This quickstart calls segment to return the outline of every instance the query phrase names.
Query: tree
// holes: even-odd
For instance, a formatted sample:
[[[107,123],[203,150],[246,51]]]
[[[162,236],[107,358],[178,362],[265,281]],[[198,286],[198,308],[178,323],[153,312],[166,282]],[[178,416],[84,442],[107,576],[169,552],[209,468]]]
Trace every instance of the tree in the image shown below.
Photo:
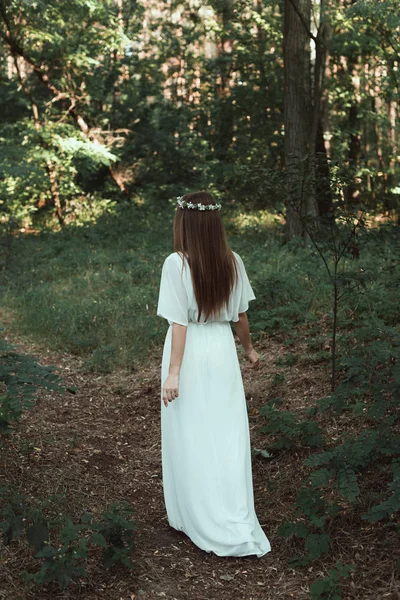
[[[316,219],[318,214],[318,209],[312,184],[311,139],[312,113],[310,56],[310,35],[309,28],[311,12],[311,0],[285,0],[284,9],[284,65],[285,71],[284,100],[285,158],[287,194],[286,231],[287,240],[297,235],[307,240],[307,235],[301,217],[306,216]]]

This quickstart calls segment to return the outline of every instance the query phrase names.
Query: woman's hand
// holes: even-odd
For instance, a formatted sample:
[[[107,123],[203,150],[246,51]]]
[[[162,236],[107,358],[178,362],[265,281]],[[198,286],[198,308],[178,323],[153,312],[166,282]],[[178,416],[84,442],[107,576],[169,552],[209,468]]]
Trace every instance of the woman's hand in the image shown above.
[[[246,351],[247,357],[250,364],[251,368],[257,369],[259,368],[260,360],[259,355],[252,346],[250,349]]]
[[[165,406],[168,407],[168,402],[170,402],[174,399],[178,397],[179,393],[179,374],[169,374],[164,383],[163,388],[163,401]]]

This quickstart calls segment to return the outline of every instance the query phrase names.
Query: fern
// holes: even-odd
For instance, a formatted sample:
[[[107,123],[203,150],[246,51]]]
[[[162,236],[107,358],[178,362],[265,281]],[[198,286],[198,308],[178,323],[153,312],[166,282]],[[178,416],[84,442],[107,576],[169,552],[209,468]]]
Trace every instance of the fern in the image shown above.
[[[393,480],[388,486],[388,490],[392,492],[390,496],[378,504],[371,507],[368,512],[363,514],[361,518],[370,522],[376,522],[388,517],[390,518],[400,511],[400,459],[398,458],[393,461],[391,466],[393,474]]]
[[[266,423],[260,429],[261,432],[267,433],[275,436],[276,438],[271,447],[278,449],[292,448],[300,444],[303,444],[312,447],[321,447],[324,443],[321,429],[316,422],[308,421],[300,421],[294,412],[277,410],[273,405],[277,403],[277,399],[273,399],[260,407],[259,412],[264,416]]]

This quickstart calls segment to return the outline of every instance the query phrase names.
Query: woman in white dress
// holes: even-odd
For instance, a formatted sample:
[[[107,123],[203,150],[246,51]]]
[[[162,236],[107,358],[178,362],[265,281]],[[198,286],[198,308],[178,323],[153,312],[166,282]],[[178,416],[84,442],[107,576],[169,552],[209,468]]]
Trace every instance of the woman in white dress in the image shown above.
[[[242,377],[232,330],[231,321],[253,368],[259,366],[259,356],[252,346],[246,312],[249,301],[255,298],[241,257],[229,248],[220,213],[220,206],[208,192],[195,192],[178,197],[174,225],[174,252],[166,258],[162,268],[157,314],[168,320],[169,325],[164,344],[161,372],[161,431],[163,491],[169,525],[183,532],[202,550],[221,556],[237,556],[256,555],[260,558],[271,551],[270,543],[259,523],[254,506],[249,424]]]

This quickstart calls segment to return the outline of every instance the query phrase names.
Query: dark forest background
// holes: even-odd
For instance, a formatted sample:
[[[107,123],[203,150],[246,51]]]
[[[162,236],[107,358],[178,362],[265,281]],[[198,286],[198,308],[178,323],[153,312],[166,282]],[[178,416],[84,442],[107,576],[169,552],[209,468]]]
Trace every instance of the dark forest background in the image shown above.
[[[320,216],[331,212],[336,179],[343,183],[341,197],[350,209],[364,205],[371,214],[387,214],[398,209],[399,189],[399,29],[398,2],[304,0],[277,2],[219,0],[206,4],[198,2],[138,2],[130,0],[73,0],[69,2],[4,0],[0,3],[1,71],[1,209],[3,221],[11,218],[17,226],[29,229],[93,220],[122,201],[163,207],[168,199],[189,190],[208,188],[227,204],[240,203],[245,211],[264,208],[274,212],[287,212],[287,238],[303,232],[290,205],[298,202],[300,180],[310,175],[301,212]]]

